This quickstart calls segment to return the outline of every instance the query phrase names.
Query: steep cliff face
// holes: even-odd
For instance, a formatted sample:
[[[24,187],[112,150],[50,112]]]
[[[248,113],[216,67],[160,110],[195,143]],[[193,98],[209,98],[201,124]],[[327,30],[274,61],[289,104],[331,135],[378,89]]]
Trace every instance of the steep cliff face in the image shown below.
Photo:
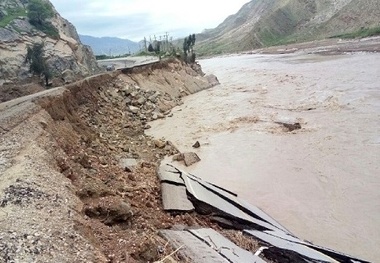
[[[59,37],[53,38],[34,27],[29,21],[27,14],[27,7],[30,0],[1,0],[0,6],[0,86],[6,83],[13,83],[25,80],[32,76],[29,71],[29,65],[25,63],[27,51],[27,48],[35,43],[44,43],[44,55],[47,64],[54,77],[60,78],[63,71],[68,69],[72,71],[75,76],[81,77],[89,75],[99,70],[94,56],[90,48],[82,44],[74,26],[69,22],[58,14],[52,5],[54,16],[48,19],[51,24],[58,30]]]
[[[207,54],[240,51],[281,44],[321,39],[354,32],[366,29],[380,28],[380,1],[376,0],[364,0],[360,1],[348,0],[258,0],[252,0],[246,4],[235,14],[229,17],[215,29],[208,30],[197,37],[200,41],[196,47],[199,53],[203,54]]]

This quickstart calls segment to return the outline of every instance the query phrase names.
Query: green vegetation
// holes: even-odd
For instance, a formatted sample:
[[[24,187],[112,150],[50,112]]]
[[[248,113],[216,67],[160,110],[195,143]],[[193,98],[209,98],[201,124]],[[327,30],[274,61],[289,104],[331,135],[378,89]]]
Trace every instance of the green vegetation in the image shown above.
[[[59,34],[58,30],[46,19],[52,18],[54,16],[54,12],[49,2],[45,2],[41,0],[31,0],[28,5],[27,8],[28,12],[27,15],[29,19],[29,22],[39,30],[43,32],[48,35],[48,36],[56,39],[59,38]]]
[[[185,37],[183,44],[184,60],[185,62],[194,63],[196,58],[196,54],[194,52],[193,48],[195,44],[196,38],[195,39],[195,34],[190,34],[186,39]]]
[[[44,57],[44,52],[43,50],[44,44],[40,43],[35,43],[32,47],[28,47],[27,51],[26,62],[30,62],[30,71],[34,74],[38,75],[39,76],[43,75],[45,79],[45,82],[46,86],[49,86],[49,80],[52,76],[52,75],[46,63],[46,61]]]
[[[4,27],[8,25],[10,22],[18,17],[26,17],[26,13],[25,9],[21,8],[18,8],[14,9],[6,9],[7,16],[2,17],[0,20],[0,27]]]
[[[346,39],[361,38],[375,36],[380,35],[380,27],[375,27],[371,28],[363,28],[357,31],[349,33],[332,36],[331,38],[342,38]]]

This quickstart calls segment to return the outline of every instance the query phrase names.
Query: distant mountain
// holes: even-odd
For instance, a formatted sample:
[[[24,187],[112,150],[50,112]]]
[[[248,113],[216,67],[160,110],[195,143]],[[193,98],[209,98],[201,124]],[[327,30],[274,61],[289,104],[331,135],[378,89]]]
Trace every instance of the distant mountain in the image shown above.
[[[207,30],[202,33],[197,35],[196,50],[200,55],[249,50],[262,47],[298,42],[314,40],[344,35],[355,36],[361,36],[371,32],[380,32],[380,0],[283,0],[252,0],[244,5],[237,13],[226,18],[224,22],[214,29]]]
[[[121,55],[126,54],[130,52],[131,54],[136,53],[139,49],[139,44],[130,40],[113,37],[95,37],[84,35],[79,35],[82,43],[91,47],[95,55]]]

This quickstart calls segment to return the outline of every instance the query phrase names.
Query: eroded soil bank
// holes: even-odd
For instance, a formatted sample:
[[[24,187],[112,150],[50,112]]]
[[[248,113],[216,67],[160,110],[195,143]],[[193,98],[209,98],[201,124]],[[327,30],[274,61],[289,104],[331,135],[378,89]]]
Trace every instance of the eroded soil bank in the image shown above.
[[[208,88],[217,83],[215,78],[204,77],[197,65],[190,67],[175,59],[110,74],[104,74],[89,78],[71,85],[46,91],[0,104],[0,165],[0,262],[151,262],[162,259],[172,251],[170,245],[157,234],[157,230],[169,228],[177,224],[192,226],[207,226],[220,229],[206,218],[192,213],[180,215],[165,213],[162,209],[160,191],[156,170],[162,156],[175,154],[179,151],[169,141],[157,140],[143,134],[148,121],[166,117],[174,106],[181,104],[181,97]],[[237,232],[225,231],[227,235],[247,249],[257,246]],[[172,256],[180,262],[187,262],[186,258]]]

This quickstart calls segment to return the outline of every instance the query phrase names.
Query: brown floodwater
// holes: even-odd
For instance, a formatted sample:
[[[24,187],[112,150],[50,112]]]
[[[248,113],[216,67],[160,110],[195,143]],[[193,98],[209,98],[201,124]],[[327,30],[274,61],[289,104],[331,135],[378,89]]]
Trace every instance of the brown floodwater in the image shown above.
[[[185,169],[205,179],[234,191],[241,197],[265,211],[300,238],[365,259],[380,262],[380,151],[380,54],[359,53],[346,55],[326,56],[311,54],[269,55],[246,55],[215,58],[200,61],[204,72],[216,74],[222,84],[211,89],[186,97],[182,106],[173,109],[174,117],[152,122],[148,134],[174,142],[181,151],[196,151],[203,161]],[[293,123],[299,122],[302,129],[288,132],[281,123]],[[197,139],[202,147],[195,150],[191,147]]]

